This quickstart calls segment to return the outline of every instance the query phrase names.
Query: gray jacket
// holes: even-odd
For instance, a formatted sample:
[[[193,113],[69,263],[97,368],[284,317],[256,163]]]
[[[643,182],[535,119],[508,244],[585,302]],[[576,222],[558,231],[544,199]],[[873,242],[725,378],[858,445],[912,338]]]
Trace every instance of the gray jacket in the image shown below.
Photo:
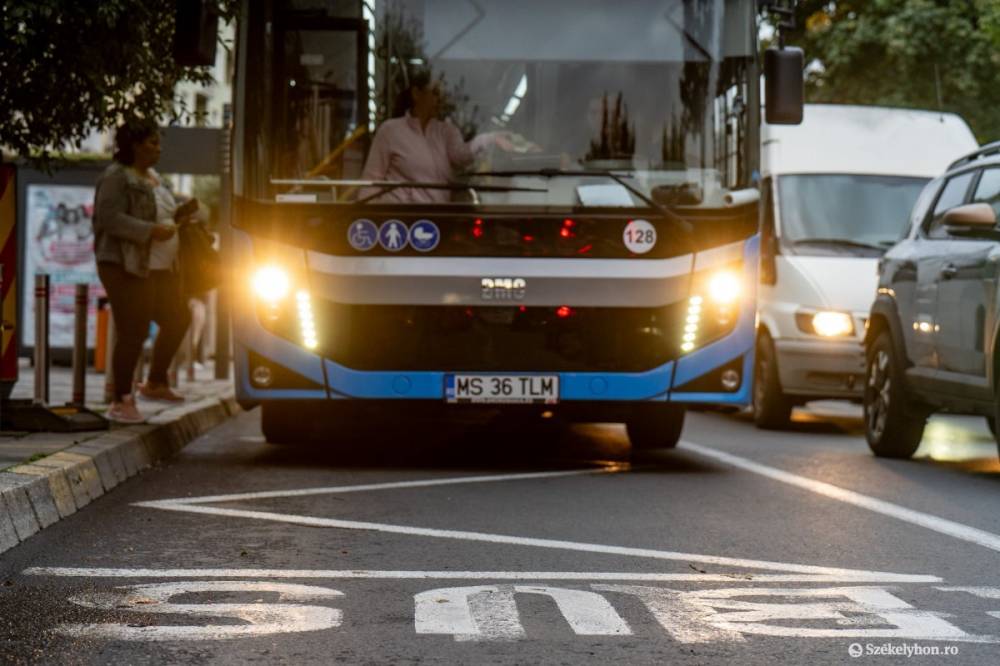
[[[151,185],[132,171],[118,162],[108,167],[97,183],[93,221],[95,236],[95,254],[98,262],[108,262],[121,265],[125,271],[140,277],[148,277],[152,231],[155,225],[157,212],[155,196]]]

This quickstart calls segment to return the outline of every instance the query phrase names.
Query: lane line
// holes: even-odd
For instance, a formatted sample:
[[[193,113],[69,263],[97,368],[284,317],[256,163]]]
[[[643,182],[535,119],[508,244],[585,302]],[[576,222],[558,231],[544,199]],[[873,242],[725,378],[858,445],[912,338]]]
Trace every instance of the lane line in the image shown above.
[[[808,478],[722,451],[685,440],[679,444],[684,449],[744,470],[842,502],[909,523],[958,539],[1000,552],[1000,535],[995,534],[930,514],[921,512],[824,482]]]
[[[253,492],[195,497],[177,498],[135,503],[134,506],[147,506],[164,502],[170,502],[176,504],[195,504],[306,496],[387,490],[421,488],[450,485],[543,479],[598,474],[618,473],[630,469],[629,464],[609,464],[599,468],[557,471],[463,477],[449,477],[445,478],[382,483]]]
[[[254,519],[317,527],[326,527],[458,540],[542,548],[686,562],[697,562],[713,565],[819,575],[839,576],[847,580],[894,580],[901,574],[796,564],[629,547],[463,531],[416,527],[306,516],[195,505],[169,500],[141,503],[145,507],[171,511]]]
[[[849,582],[856,580],[832,575],[757,574],[698,574],[615,572],[497,571],[341,570],[277,569],[189,569],[52,567],[31,567],[22,571],[23,575],[95,578],[240,578],[267,579],[352,579],[365,580],[378,579],[401,580],[551,580],[574,581],[717,582],[735,583],[780,582],[810,583]],[[897,574],[890,574],[884,578],[866,578],[863,582],[938,583],[943,581],[937,576]]]

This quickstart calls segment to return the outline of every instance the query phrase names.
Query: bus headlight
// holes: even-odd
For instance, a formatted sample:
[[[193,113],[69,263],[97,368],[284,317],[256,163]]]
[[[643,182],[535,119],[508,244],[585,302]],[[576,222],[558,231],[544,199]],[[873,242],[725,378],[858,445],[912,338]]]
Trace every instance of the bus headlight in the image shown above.
[[[712,275],[708,282],[708,294],[712,301],[719,305],[725,306],[733,304],[740,296],[742,291],[741,281],[737,275],[729,271],[723,271]]]
[[[812,317],[812,326],[816,334],[825,337],[838,337],[847,336],[853,334],[854,330],[853,322],[850,315],[842,312],[830,311],[822,311],[815,313]]]
[[[266,266],[258,269],[253,275],[251,281],[253,291],[258,298],[273,306],[278,304],[289,294],[291,287],[291,279],[286,271],[276,266]]]
[[[733,329],[739,314],[739,304],[743,291],[743,279],[739,264],[732,267],[705,273],[695,279],[683,322],[680,345],[681,353],[688,353],[703,345],[724,335]]]

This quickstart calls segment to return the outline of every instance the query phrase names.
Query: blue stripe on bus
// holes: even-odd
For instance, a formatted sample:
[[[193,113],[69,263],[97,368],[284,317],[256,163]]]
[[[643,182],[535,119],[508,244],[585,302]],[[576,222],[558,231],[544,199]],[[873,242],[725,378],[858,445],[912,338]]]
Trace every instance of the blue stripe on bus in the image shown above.
[[[348,397],[367,399],[444,399],[444,387],[445,375],[454,373],[436,371],[428,372],[360,371],[350,369],[331,361],[325,360],[330,391]],[[665,400],[674,363],[669,363],[644,373],[548,373],[560,375],[560,399],[568,401],[581,400],[593,401],[598,400],[636,401],[641,400]],[[467,374],[492,374],[485,372],[471,372]],[[523,374],[547,374],[530,371]],[[497,374],[519,374],[515,373],[492,373]]]
[[[707,403],[718,404],[749,405],[751,398],[753,361],[753,355],[745,354],[743,364],[742,382],[739,390],[735,392],[688,392],[672,391],[670,398],[671,402],[686,403]]]

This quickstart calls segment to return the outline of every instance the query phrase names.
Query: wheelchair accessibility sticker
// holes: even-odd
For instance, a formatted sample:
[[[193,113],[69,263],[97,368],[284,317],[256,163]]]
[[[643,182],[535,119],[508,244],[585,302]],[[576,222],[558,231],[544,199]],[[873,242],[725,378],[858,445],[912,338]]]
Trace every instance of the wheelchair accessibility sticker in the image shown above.
[[[348,240],[351,247],[358,251],[367,251],[373,248],[378,241],[378,229],[372,221],[367,219],[358,219],[351,224],[348,230]]]

